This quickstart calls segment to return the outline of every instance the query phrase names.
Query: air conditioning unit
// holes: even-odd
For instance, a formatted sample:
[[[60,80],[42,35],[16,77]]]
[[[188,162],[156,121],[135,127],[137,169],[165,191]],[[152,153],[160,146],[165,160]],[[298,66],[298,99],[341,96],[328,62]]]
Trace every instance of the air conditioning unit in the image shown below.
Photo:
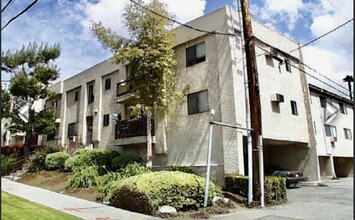
[[[280,94],[276,93],[274,94],[272,94],[271,97],[271,101],[274,102],[280,103],[284,102],[284,96]]]

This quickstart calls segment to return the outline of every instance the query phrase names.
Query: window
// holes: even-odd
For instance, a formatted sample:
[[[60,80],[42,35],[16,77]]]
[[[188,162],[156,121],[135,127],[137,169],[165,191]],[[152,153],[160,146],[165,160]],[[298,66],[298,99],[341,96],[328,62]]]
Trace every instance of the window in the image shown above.
[[[346,128],[344,128],[344,131],[345,139],[352,140],[351,130]]]
[[[111,78],[109,78],[105,80],[105,90],[110,90],[111,86]]]
[[[187,67],[204,61],[206,60],[205,49],[205,42],[198,44],[191,47],[186,48],[186,65]]]
[[[345,105],[344,104],[339,102],[339,108],[341,113],[343,114],[347,114],[347,110]]]
[[[291,72],[291,64],[289,60],[287,59],[285,59],[285,64],[286,70],[287,72]]]
[[[54,101],[53,102],[52,104],[53,108],[57,108],[56,109],[61,107],[61,101],[62,100],[58,99]]]
[[[76,101],[80,100],[80,91],[75,91],[74,97],[74,101]]]
[[[336,127],[332,125],[325,125],[325,130],[326,136],[331,137],[337,137],[337,134]]]
[[[319,97],[320,99],[320,103],[321,107],[325,108],[326,106],[326,97],[321,96]]]
[[[109,125],[109,114],[105,114],[103,117],[103,125],[104,127]]]
[[[188,114],[190,115],[192,114],[205,112],[209,110],[208,101],[208,93],[206,89],[205,91],[201,91],[196,93],[189,94],[187,95],[188,109]]]
[[[88,86],[88,102],[89,104],[93,102],[94,100],[94,84],[93,86],[92,84]]]
[[[266,64],[272,67],[274,67],[274,64],[272,56],[267,54],[266,56],[265,54]]]
[[[298,115],[297,104],[295,101],[291,101],[291,106],[292,114],[294,115]]]
[[[77,130],[77,123],[72,123],[68,125],[68,136],[69,138],[75,136],[77,136],[78,131]]]

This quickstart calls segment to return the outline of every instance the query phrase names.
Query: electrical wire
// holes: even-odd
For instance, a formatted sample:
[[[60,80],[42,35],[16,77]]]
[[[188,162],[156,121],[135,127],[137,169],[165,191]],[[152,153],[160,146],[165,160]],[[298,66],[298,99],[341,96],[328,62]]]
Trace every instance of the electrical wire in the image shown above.
[[[20,16],[30,9],[33,6],[39,1],[37,0],[35,0],[18,14],[10,19],[1,29],[2,30],[6,28],[9,24],[15,20]]]
[[[348,96],[348,94],[338,89],[326,82],[324,82],[324,81],[309,73],[302,69],[301,69],[295,65],[290,62],[289,61],[290,66],[291,66],[297,69],[301,72],[309,76],[326,85],[342,94],[346,96]],[[266,52],[270,54],[270,52],[261,47],[257,45],[256,45],[257,47]]]
[[[133,0],[128,0],[131,2],[154,14],[158,16],[180,25],[196,31],[209,34],[222,35],[227,36],[231,36],[235,37],[235,34],[229,33],[220,32],[215,30],[216,31],[209,31],[193,27],[189,25],[183,23],[171,18],[167,17],[156,12],[141,4]]]
[[[6,4],[1,10],[2,13],[13,1],[14,0],[9,0]]]
[[[337,30],[344,26],[353,21],[353,18],[351,18],[351,19],[340,25],[324,34],[304,44],[290,51],[289,53],[291,53],[299,49],[309,45],[320,39]]]

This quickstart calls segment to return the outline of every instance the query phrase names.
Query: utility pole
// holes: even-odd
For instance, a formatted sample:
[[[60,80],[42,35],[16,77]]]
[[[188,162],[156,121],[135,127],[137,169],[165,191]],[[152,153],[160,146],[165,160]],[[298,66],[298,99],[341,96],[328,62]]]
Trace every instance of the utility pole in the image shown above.
[[[354,80],[352,76],[351,75],[347,75],[343,80],[344,82],[348,82],[349,96],[351,101],[352,99],[353,101],[352,95],[351,82],[354,82]]]
[[[261,195],[260,181],[259,164],[259,145],[262,140],[262,135],[261,112],[259,86],[257,67],[256,61],[255,48],[255,39],[253,36],[251,18],[249,10],[249,5],[248,0],[241,0],[241,9],[243,20],[243,26],[244,32],[246,60],[247,68],[248,84],[249,94],[250,108],[252,133],[253,163],[253,195],[254,201],[258,201]]]

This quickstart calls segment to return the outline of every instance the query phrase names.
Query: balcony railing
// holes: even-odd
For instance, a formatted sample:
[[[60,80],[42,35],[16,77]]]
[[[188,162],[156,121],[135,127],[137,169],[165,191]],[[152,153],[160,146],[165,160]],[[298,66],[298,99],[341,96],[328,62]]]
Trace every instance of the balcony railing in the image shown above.
[[[115,138],[117,139],[135,137],[142,136],[146,136],[147,134],[147,120],[146,118],[143,118],[139,119],[121,121],[119,124],[116,124],[115,129]],[[152,124],[152,128],[151,131],[153,137],[154,135],[154,122],[152,119],[151,126]]]
[[[124,95],[130,93],[132,88],[131,83],[129,80],[124,80],[126,81],[122,81],[118,83],[117,82],[116,97]]]

